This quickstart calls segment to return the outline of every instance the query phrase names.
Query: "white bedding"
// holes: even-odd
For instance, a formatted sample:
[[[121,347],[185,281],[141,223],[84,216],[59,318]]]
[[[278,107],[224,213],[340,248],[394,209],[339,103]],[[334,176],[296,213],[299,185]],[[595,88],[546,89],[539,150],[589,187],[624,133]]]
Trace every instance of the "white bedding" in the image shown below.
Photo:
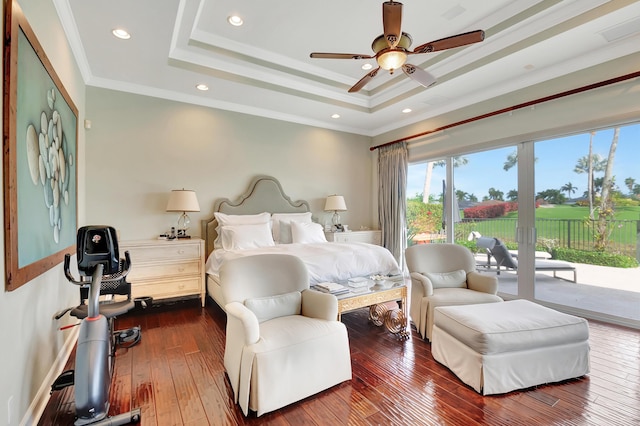
[[[303,260],[309,271],[311,285],[321,282],[335,282],[344,281],[352,277],[380,274],[385,275],[402,273],[393,255],[384,247],[366,243],[343,243],[327,242],[325,243],[307,243],[279,244],[275,246],[244,250],[229,250],[215,249],[208,258],[206,264],[206,273],[217,278],[220,267],[225,260],[246,256],[270,253],[279,253],[295,255]]]

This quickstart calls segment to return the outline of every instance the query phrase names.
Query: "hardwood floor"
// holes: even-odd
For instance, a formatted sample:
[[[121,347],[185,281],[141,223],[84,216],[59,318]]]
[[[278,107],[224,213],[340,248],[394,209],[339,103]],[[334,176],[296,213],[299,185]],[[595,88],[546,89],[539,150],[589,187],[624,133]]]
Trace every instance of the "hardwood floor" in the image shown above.
[[[202,309],[197,300],[162,307],[155,307],[143,313],[133,313],[119,319],[119,328],[141,324],[143,331],[142,342],[132,349],[118,350],[111,392],[111,413],[116,414],[137,406],[142,409],[142,425],[457,425],[640,425],[640,331],[590,321],[591,373],[585,377],[496,396],[483,397],[462,383],[447,369],[432,359],[429,345],[413,330],[411,340],[401,341],[368,321],[366,309],[344,314],[343,321],[348,327],[352,355],[353,379],[300,402],[257,418],[253,415],[246,419],[233,401],[231,389],[225,374],[223,364],[225,315],[213,302],[207,299],[207,307]],[[52,395],[39,424],[44,425],[73,425],[73,388],[69,387]],[[67,368],[74,366],[72,355]]]

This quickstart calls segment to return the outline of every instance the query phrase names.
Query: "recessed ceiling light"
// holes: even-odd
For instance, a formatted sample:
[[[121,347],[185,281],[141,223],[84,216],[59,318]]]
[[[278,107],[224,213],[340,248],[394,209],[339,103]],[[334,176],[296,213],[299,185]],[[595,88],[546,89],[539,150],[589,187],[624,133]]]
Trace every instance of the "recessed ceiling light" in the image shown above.
[[[205,91],[209,90],[209,88],[206,84],[202,84],[201,82],[201,84],[197,84],[196,87],[198,90]]]
[[[408,108],[406,108],[402,110],[402,113],[408,113],[412,112],[412,109]]]
[[[112,34],[116,37],[125,40],[130,39],[131,35],[125,30],[121,28],[117,28],[112,30]]]
[[[230,15],[227,19],[230,24],[234,26],[239,26],[243,25],[243,20],[240,16],[236,15]]]
[[[372,64],[368,63],[366,63],[360,67],[364,70],[370,70],[372,68]]]
[[[340,118],[340,115],[336,113],[335,113],[331,115],[331,118],[337,119]]]

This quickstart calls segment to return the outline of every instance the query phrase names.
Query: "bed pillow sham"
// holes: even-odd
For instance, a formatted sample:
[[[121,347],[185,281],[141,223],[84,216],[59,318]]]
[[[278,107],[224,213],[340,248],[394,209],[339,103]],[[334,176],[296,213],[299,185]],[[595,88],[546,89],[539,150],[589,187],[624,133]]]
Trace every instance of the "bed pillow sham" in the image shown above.
[[[305,243],[303,244],[314,243],[327,242],[322,225],[315,223],[291,222],[290,224],[293,243]]]
[[[214,216],[218,223],[216,230],[217,236],[214,242],[214,248],[222,248],[221,233],[221,228],[224,226],[247,225],[260,224],[270,224],[271,216],[267,211],[259,214],[243,215],[232,215],[219,212],[214,212]]]
[[[292,243],[291,222],[295,222],[312,223],[312,212],[305,212],[303,213],[273,213],[271,217],[272,221],[272,232],[274,241],[279,244],[287,244]]]
[[[220,231],[222,248],[225,250],[243,250],[274,246],[275,244],[273,240],[269,223],[257,224],[234,225],[222,226]]]

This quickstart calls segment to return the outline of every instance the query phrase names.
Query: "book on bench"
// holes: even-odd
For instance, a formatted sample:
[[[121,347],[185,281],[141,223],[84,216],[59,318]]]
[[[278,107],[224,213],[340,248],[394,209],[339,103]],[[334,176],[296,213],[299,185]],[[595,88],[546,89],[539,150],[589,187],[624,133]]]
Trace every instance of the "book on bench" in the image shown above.
[[[340,284],[329,282],[323,282],[315,285],[315,289],[324,292],[334,294],[338,294],[350,291],[348,288]]]

